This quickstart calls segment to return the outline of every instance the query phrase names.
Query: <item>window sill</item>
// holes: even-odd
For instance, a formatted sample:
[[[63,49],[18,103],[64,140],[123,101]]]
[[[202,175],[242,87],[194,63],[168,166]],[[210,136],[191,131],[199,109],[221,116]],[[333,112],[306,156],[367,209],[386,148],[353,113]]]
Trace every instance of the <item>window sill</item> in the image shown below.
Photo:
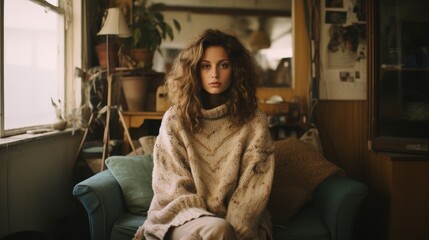
[[[7,150],[7,148],[21,144],[39,140],[42,139],[46,139],[57,136],[68,135],[73,135],[80,131],[72,128],[68,128],[62,131],[54,130],[49,130],[48,132],[40,133],[34,133],[36,134],[29,133],[21,134],[3,138],[0,138],[0,150],[6,148]]]

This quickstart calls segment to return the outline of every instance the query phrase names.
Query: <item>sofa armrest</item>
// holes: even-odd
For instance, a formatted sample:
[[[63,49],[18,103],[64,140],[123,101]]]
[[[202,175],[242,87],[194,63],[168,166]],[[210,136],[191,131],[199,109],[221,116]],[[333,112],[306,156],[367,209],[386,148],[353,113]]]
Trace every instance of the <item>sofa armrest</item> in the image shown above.
[[[88,215],[91,239],[94,240],[105,240],[110,239],[110,231],[115,220],[119,217],[121,213],[125,212],[125,205],[122,196],[122,191],[118,183],[109,170],[105,170],[92,176],[76,185],[73,190],[73,194],[80,202],[84,207]]]
[[[368,187],[363,183],[344,176],[335,175],[324,180],[315,190],[313,197],[313,204],[319,213],[331,234],[331,240],[352,240],[355,221],[357,217],[357,213],[362,202],[368,193]]]

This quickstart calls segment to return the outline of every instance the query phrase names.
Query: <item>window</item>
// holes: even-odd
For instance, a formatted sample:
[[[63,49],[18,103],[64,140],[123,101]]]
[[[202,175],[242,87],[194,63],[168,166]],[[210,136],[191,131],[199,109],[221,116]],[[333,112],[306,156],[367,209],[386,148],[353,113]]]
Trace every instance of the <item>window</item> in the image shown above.
[[[30,0],[4,0],[2,8],[3,21],[1,25],[0,50],[3,57],[0,61],[0,97],[0,116],[1,136],[7,136],[22,133],[29,129],[44,127],[51,124],[55,118],[55,113],[51,103],[51,99],[64,101],[65,91],[65,62],[64,58],[65,48],[65,28],[64,11],[58,7],[58,1]]]

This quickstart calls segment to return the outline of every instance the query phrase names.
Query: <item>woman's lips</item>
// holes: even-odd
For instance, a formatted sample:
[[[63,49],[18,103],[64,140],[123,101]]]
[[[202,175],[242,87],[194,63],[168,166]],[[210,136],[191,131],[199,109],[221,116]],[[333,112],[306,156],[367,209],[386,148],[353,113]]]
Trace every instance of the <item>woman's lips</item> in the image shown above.
[[[208,84],[212,87],[218,87],[222,84],[219,82],[213,82]]]

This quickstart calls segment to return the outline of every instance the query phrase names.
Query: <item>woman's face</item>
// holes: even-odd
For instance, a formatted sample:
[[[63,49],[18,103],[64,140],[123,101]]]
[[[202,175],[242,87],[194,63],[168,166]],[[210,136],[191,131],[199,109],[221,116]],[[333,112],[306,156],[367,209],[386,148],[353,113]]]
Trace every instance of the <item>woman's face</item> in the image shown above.
[[[231,79],[232,67],[226,51],[223,47],[219,46],[211,46],[206,49],[201,59],[200,64],[200,73],[201,83],[205,91],[211,94],[220,94],[224,92],[228,89],[231,84]]]

